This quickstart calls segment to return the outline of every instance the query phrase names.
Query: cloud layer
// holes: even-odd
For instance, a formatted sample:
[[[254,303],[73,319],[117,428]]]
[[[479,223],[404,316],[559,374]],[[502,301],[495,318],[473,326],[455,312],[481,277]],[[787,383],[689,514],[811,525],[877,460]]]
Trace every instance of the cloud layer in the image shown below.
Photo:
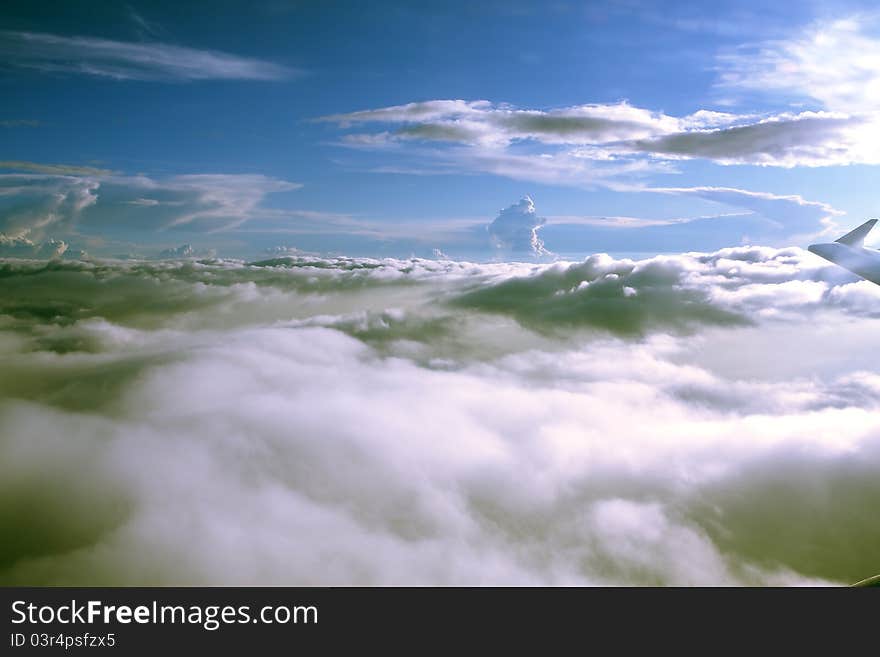
[[[532,179],[554,162],[561,170],[557,182],[586,184],[600,182],[603,168],[617,174],[633,172],[632,160],[658,168],[658,160],[705,159],[721,164],[745,164],[786,167],[878,162],[876,122],[872,117],[838,112],[814,111],[756,116],[701,110],[680,118],[623,103],[582,105],[549,110],[533,110],[493,104],[487,101],[437,100],[322,117],[346,130],[363,124],[380,124],[379,132],[345,134],[342,143],[359,148],[388,148],[414,142],[428,144],[443,167],[454,163],[485,171],[487,157],[528,175],[528,164],[516,168],[517,158],[526,158],[536,171]],[[592,161],[594,176],[583,166]],[[439,147],[443,144],[460,145],[453,149]],[[565,173],[576,174],[566,181]],[[630,167],[620,167],[629,160]]]
[[[742,248],[637,261],[595,256],[584,262],[551,265],[282,257],[256,265],[227,261],[1,263],[4,292],[0,303],[0,509],[3,531],[0,576],[5,583],[154,584],[788,584],[855,581],[875,572],[880,539],[874,511],[880,502],[880,378],[863,356],[876,334],[878,288],[854,279],[801,249]]]

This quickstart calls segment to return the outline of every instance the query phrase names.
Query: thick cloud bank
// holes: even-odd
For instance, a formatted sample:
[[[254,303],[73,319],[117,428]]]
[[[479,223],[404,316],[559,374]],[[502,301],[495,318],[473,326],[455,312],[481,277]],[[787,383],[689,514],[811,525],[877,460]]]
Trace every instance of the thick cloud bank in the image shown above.
[[[801,249],[742,248],[633,261],[598,255],[579,263],[481,265],[447,261],[280,257],[257,264],[212,260],[128,262],[0,261],[0,581],[9,584],[791,584],[852,582],[880,571],[880,376],[872,358],[880,316],[880,287],[857,281]]]

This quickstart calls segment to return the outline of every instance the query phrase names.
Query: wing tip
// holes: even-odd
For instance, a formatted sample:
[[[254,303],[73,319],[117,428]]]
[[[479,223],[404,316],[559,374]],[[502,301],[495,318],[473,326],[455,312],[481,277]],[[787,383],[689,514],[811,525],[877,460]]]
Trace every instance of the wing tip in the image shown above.
[[[878,220],[877,218],[866,220],[865,222],[835,241],[842,244],[850,246],[860,246],[869,232],[873,229]]]

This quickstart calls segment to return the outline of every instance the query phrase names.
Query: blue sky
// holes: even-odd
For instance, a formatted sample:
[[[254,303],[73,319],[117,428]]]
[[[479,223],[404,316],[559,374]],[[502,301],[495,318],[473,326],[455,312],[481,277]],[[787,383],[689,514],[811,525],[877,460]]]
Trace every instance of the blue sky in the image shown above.
[[[252,257],[274,247],[368,255],[429,255],[438,251],[461,257],[705,250],[743,243],[800,244],[849,228],[875,213],[880,148],[880,15],[870,4],[807,2],[765,7],[765,3],[592,2],[376,3],[344,2],[217,2],[210,5],[146,2],[45,3],[12,1],[0,8],[0,161],[0,231],[7,246],[38,245],[53,238],[98,255],[150,254],[185,243],[223,255]]]

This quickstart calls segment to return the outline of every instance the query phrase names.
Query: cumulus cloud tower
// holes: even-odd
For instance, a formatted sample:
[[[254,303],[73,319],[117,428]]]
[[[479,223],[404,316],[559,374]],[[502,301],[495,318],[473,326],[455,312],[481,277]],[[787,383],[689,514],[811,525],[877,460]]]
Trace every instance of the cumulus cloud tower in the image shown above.
[[[546,223],[546,219],[537,215],[533,200],[527,194],[516,203],[502,210],[488,227],[491,242],[495,248],[519,252],[529,252],[537,256],[549,254],[538,234],[538,230]]]

